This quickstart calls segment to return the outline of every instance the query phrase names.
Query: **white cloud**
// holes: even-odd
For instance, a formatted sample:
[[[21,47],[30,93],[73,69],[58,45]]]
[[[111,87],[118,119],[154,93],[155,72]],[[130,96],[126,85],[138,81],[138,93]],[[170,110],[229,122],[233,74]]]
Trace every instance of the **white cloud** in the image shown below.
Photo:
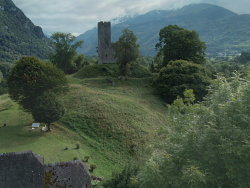
[[[117,17],[126,16],[124,15],[140,13],[139,14],[145,13],[151,10],[160,9],[173,9],[180,8],[185,5],[193,3],[208,3],[222,6],[240,14],[245,13],[250,14],[250,1],[248,0],[195,0],[125,0],[62,0],[13,0],[16,6],[22,10],[28,18],[30,18],[34,24],[42,27],[44,32],[44,33],[57,32],[57,31],[73,33],[77,35],[83,33],[87,30],[92,29],[100,21],[107,21]]]

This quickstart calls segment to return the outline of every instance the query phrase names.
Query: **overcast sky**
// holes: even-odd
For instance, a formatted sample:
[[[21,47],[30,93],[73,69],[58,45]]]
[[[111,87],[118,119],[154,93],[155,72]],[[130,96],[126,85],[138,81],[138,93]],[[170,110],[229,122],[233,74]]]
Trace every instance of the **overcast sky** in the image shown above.
[[[72,33],[76,36],[83,33],[87,30],[91,29],[96,26],[98,21],[108,21],[114,18],[132,14],[142,14],[154,9],[175,9],[183,7],[185,5],[196,3],[208,3],[221,6],[239,14],[250,14],[250,0],[12,0],[18,8],[20,8],[29,19],[37,26],[41,26],[45,34],[56,32],[58,31],[63,32],[68,32]]]

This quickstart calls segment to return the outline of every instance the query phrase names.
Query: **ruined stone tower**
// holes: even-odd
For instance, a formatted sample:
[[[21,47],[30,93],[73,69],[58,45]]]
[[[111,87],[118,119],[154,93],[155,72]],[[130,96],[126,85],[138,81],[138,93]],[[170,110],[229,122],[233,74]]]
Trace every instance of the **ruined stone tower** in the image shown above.
[[[115,54],[114,47],[114,43],[111,43],[111,23],[109,22],[104,22],[100,21],[102,22],[98,22],[98,48],[97,53],[98,51],[98,64],[109,63],[116,63],[114,56]]]

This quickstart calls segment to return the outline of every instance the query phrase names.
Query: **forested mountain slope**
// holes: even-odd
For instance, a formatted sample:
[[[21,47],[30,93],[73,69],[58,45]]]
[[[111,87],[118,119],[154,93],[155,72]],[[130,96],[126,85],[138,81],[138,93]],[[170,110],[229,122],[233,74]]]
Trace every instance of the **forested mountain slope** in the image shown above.
[[[48,54],[51,49],[48,44],[48,39],[45,37],[41,27],[34,25],[29,18],[27,18],[21,10],[17,7],[15,5],[11,0],[0,0],[0,62],[11,61],[18,59],[24,55],[30,55],[35,56],[41,59],[47,59]]]
[[[141,55],[155,55],[155,45],[158,41],[158,36],[160,29],[170,24],[175,24],[186,29],[195,30],[199,33],[201,40],[206,42],[207,48],[207,53],[238,53],[242,51],[246,51],[250,49],[250,15],[240,15],[221,7],[209,4],[191,4],[180,9],[171,11],[163,10],[159,10],[151,11],[145,14],[132,17],[130,17],[126,20],[122,19],[121,23],[117,22],[118,18],[115,19],[117,24],[112,26],[111,33],[112,37],[111,39],[114,43],[119,37],[123,29],[127,27],[134,32],[138,39],[138,41],[141,47]],[[85,40],[82,48],[78,49],[78,53],[83,53],[87,55],[96,54],[97,38],[97,29],[96,27],[91,30],[87,31],[83,34],[77,37],[78,40]]]

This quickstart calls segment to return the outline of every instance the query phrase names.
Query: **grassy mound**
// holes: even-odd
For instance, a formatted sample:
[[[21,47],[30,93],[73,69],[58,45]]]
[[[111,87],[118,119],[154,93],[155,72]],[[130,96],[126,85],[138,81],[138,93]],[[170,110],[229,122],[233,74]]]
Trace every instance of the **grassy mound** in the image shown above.
[[[66,110],[66,115],[59,121],[51,125],[52,132],[40,132],[40,129],[29,132],[33,120],[31,116],[18,108],[18,105],[10,100],[7,95],[0,96],[0,103],[3,107],[0,111],[0,118],[2,123],[7,123],[7,127],[0,126],[0,153],[19,151],[31,150],[45,157],[45,163],[68,161],[73,160],[73,157],[77,157],[84,162],[84,156],[90,156],[90,162],[86,163],[88,166],[92,163],[97,164],[97,168],[92,174],[98,176],[110,177],[114,168],[120,169],[129,160],[136,160],[137,155],[150,141],[154,136],[154,130],[159,126],[165,125],[167,120],[166,107],[164,102],[154,93],[154,89],[150,87],[151,78],[132,78],[122,81],[116,78],[104,77],[85,79],[78,79],[69,77],[70,83],[70,92],[61,98],[65,104]],[[115,84],[110,84],[105,81],[111,78]],[[80,149],[76,149],[76,143],[80,143]],[[67,145],[70,150],[63,150]]]
[[[119,76],[119,72],[118,65],[116,64],[102,64],[98,65],[90,65],[86,66],[77,72],[77,73],[72,77],[81,79],[88,78],[96,78],[102,76],[108,76],[115,77]],[[129,77],[139,78],[148,77],[152,76],[150,72],[145,68],[143,66],[132,63],[132,64],[129,65],[130,67]]]

